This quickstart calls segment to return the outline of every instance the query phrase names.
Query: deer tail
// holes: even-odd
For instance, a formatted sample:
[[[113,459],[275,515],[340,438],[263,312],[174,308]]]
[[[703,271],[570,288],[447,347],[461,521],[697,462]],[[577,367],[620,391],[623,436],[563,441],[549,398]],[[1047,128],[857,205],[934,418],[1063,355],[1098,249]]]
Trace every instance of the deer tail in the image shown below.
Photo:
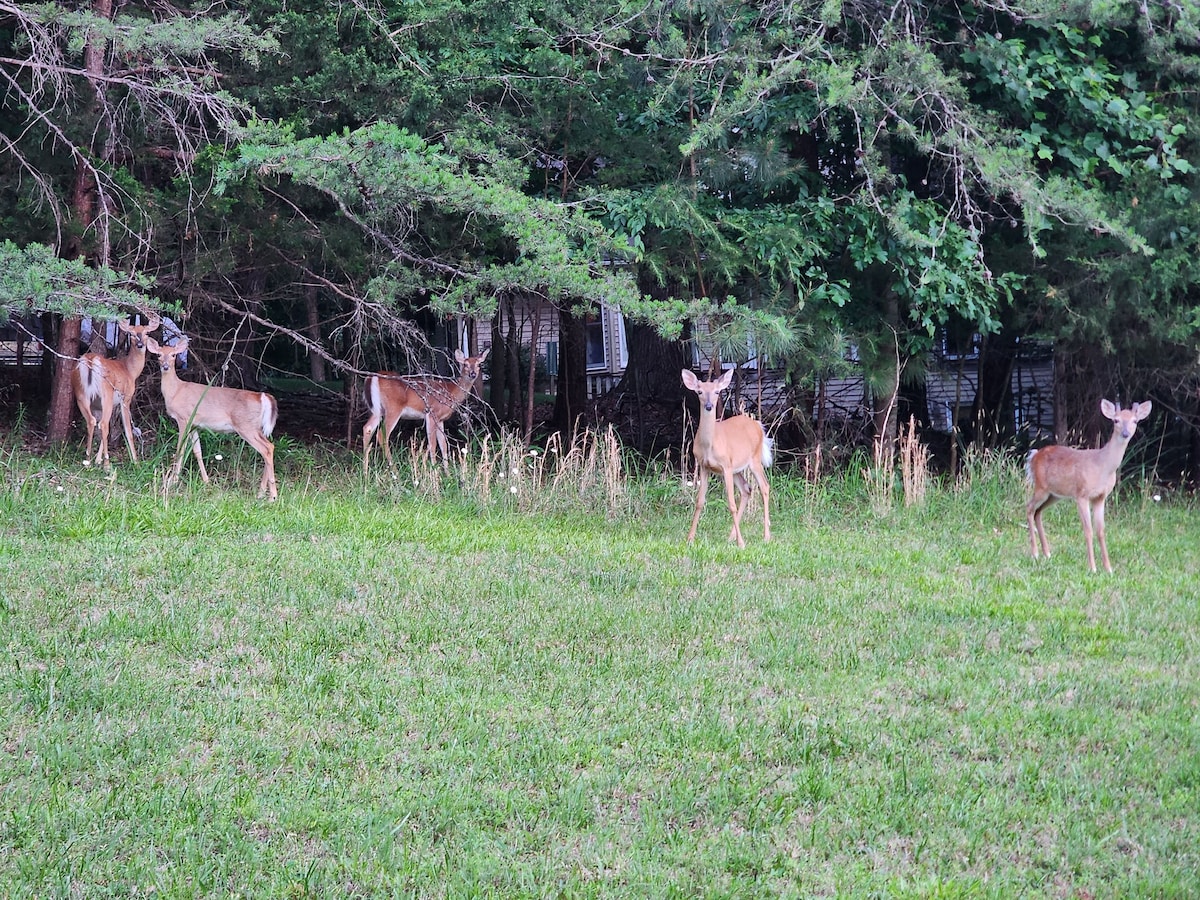
[[[278,410],[277,400],[270,394],[263,393],[261,396],[261,422],[263,435],[269,439],[277,422]]]
[[[100,396],[103,373],[103,365],[99,358],[88,356],[79,360],[78,367],[80,382],[83,387],[86,398],[90,401],[94,401]]]
[[[774,440],[767,435],[764,427],[764,433],[761,457],[764,468],[770,467],[773,463],[774,455],[773,450]]]
[[[1027,454],[1025,468],[1027,484],[1033,484],[1034,479],[1033,470],[1033,460],[1037,453],[1039,452],[1038,449],[1033,449]]]
[[[382,403],[378,376],[372,375],[365,380],[364,387],[364,399],[366,404],[369,408],[372,416],[380,416],[382,413]]]

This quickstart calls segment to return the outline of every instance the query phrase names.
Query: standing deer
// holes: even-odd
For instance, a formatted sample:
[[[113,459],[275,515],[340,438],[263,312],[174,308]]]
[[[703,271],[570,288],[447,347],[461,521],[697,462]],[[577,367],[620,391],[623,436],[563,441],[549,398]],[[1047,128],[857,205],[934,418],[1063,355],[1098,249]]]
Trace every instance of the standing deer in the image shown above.
[[[1106,399],[1101,401],[1101,413],[1114,422],[1113,435],[1102,448],[1084,450],[1054,445],[1031,451],[1027,460],[1027,480],[1032,490],[1027,506],[1027,517],[1033,558],[1039,557],[1039,538],[1042,553],[1049,559],[1050,553],[1042,521],[1042,511],[1058,498],[1075,498],[1087,546],[1089,570],[1097,572],[1093,544],[1093,529],[1099,540],[1104,568],[1109,573],[1113,572],[1106,545],[1104,516],[1106,499],[1115,486],[1118,472],[1129,442],[1136,430],[1137,424],[1150,414],[1152,406],[1150,401],[1138,403],[1125,410]]]
[[[130,407],[138,379],[144,369],[147,334],[160,326],[160,318],[152,317],[147,324],[131,326],[119,321],[118,328],[130,336],[130,348],[125,356],[112,360],[100,353],[86,353],[79,358],[72,373],[72,387],[76,402],[87,428],[87,460],[91,459],[93,439],[98,424],[99,428],[99,446],[94,462],[111,469],[108,446],[111,420],[115,405],[120,407],[126,441],[132,462],[138,462],[132,431]]]
[[[475,357],[468,357],[460,350],[456,350],[455,359],[459,367],[458,379],[430,375],[400,376],[387,372],[381,372],[366,378],[364,394],[372,414],[363,428],[363,456],[364,476],[368,469],[371,438],[375,434],[388,462],[391,466],[390,436],[400,419],[425,419],[429,456],[436,462],[439,447],[444,467],[448,469],[449,456],[444,424],[470,393],[479,375],[488,350]]]
[[[751,470],[762,494],[764,509],[764,541],[770,541],[769,491],[765,470],[772,462],[772,444],[760,422],[746,415],[737,415],[718,422],[715,417],[718,394],[729,386],[734,370],[730,369],[716,381],[702,382],[689,370],[682,370],[683,384],[700,397],[701,413],[693,445],[697,473],[698,489],[695,509],[687,541],[693,542],[705,502],[710,473],[718,473],[723,477],[727,502],[734,522],[728,539],[736,541],[739,547],[745,546],[740,527],[741,519],[752,488],[744,474],[747,467]],[[735,486],[739,499],[735,505]]]
[[[267,393],[181,381],[175,370],[175,358],[188,350],[188,340],[184,338],[173,346],[161,346],[151,338],[146,341],[150,352],[160,357],[162,393],[168,414],[178,425],[179,437],[171,484],[178,480],[184,460],[185,442],[189,440],[204,483],[210,480],[203,461],[198,429],[227,433],[237,433],[263,457],[264,469],[258,493],[260,499],[268,490],[270,501],[277,500],[277,490],[273,460],[274,446],[269,439],[277,420],[278,407],[275,398]]]

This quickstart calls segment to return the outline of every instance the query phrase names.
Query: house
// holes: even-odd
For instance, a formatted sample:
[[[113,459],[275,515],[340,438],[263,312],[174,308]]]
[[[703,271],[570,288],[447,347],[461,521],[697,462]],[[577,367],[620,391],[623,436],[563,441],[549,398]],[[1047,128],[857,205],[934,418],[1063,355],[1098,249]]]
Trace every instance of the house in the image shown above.
[[[956,349],[943,335],[926,361],[925,388],[928,421],[932,430],[946,434],[953,433],[956,417],[960,424],[973,408],[978,387],[981,338],[975,334],[965,350]],[[1009,376],[1017,432],[1047,436],[1054,435],[1053,362],[1052,344],[1044,341],[1021,340]],[[727,369],[737,365],[742,371],[740,390],[742,401],[758,415],[768,418],[784,415],[792,399],[780,368],[761,367],[751,345],[742,361],[723,361],[720,368]],[[820,413],[834,421],[866,421],[874,407],[874,398],[866,377],[857,373],[821,380],[812,392],[819,396]],[[697,342],[693,350],[693,363],[696,370],[707,370],[712,361]],[[856,349],[851,346],[847,359],[852,365],[858,362]]]
[[[624,316],[615,308],[603,303],[595,314],[589,315],[585,323],[587,386],[589,399],[602,396],[618,383],[628,363],[628,352]],[[537,298],[516,298],[503,305],[497,313],[499,328],[508,340],[515,332],[521,345],[532,346],[551,380],[551,392],[559,370],[559,320],[557,308]],[[478,351],[489,349],[492,343],[491,323],[479,322],[477,326]],[[459,346],[463,345],[470,322],[464,319],[459,322]]]

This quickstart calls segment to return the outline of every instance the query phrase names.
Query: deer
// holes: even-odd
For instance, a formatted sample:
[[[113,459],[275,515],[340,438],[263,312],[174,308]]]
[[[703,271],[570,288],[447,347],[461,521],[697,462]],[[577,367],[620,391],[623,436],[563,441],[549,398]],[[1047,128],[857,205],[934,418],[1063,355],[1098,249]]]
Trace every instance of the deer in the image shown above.
[[[428,375],[401,376],[391,372],[380,372],[368,377],[364,387],[365,400],[372,413],[363,428],[363,470],[365,476],[368,470],[371,438],[376,435],[389,465],[393,464],[390,448],[390,437],[400,419],[425,420],[430,460],[436,461],[439,448],[444,468],[449,469],[449,454],[444,424],[472,391],[489,348],[477,356],[471,357],[456,349],[455,359],[459,369],[458,379]]]
[[[261,499],[269,490],[269,501],[277,500],[277,488],[274,466],[274,445],[269,439],[277,422],[278,406],[276,399],[268,393],[182,381],[174,368],[176,357],[188,350],[188,341],[185,337],[172,346],[160,346],[154,339],[147,338],[148,350],[160,359],[162,393],[168,414],[177,423],[179,436],[173,472],[167,484],[171,484],[179,479],[185,455],[185,445],[189,440],[204,484],[210,481],[203,459],[198,429],[222,433],[236,433],[263,457],[264,469],[257,496]]]
[[[1115,486],[1119,469],[1128,445],[1139,423],[1150,415],[1152,405],[1150,401],[1135,403],[1130,409],[1123,409],[1105,398],[1100,405],[1103,415],[1114,422],[1112,437],[1100,449],[1076,449],[1059,445],[1051,445],[1030,451],[1026,463],[1027,479],[1031,491],[1027,504],[1027,517],[1033,559],[1039,558],[1039,547],[1047,559],[1051,556],[1042,521],[1043,510],[1057,499],[1073,498],[1076,502],[1087,546],[1089,570],[1093,573],[1097,571],[1093,543],[1093,533],[1098,537],[1104,568],[1110,575],[1113,571],[1105,539],[1105,502]]]
[[[87,450],[85,464],[91,461],[93,440],[98,426],[99,444],[95,459],[96,464],[111,468],[109,456],[109,439],[111,420],[115,406],[120,408],[127,447],[132,461],[137,463],[137,454],[132,432],[131,405],[137,383],[145,364],[147,335],[162,324],[158,317],[151,317],[145,325],[129,325],[118,321],[118,328],[130,337],[129,351],[122,357],[111,359],[100,353],[84,353],[77,361],[71,378],[74,397],[87,429]]]
[[[746,546],[739,526],[751,491],[751,486],[744,474],[747,469],[751,471],[762,493],[764,512],[764,542],[770,542],[769,487],[764,470],[772,464],[772,443],[761,422],[747,415],[738,415],[719,421],[715,418],[718,395],[729,386],[734,372],[732,368],[715,381],[701,381],[692,371],[684,369],[682,373],[683,384],[700,398],[701,413],[693,444],[698,489],[695,508],[687,540],[689,544],[693,542],[705,504],[710,473],[722,475],[727,503],[733,519],[729,540],[735,541],[740,549]],[[735,488],[738,496],[735,504]]]

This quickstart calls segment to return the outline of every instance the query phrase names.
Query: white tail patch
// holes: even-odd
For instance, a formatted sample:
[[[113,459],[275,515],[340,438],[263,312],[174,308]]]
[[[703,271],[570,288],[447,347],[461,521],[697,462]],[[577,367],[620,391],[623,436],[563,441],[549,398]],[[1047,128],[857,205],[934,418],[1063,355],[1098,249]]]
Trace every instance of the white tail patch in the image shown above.
[[[262,429],[264,437],[270,438],[277,421],[278,409],[277,402],[273,396],[263,393],[262,396]]]
[[[103,381],[103,364],[101,358],[94,356],[84,356],[79,362],[80,379],[86,399],[93,402],[100,398]]]
[[[365,401],[373,416],[379,416],[381,413],[381,401],[379,383],[379,376],[373,375],[367,378],[365,384],[364,397]]]

